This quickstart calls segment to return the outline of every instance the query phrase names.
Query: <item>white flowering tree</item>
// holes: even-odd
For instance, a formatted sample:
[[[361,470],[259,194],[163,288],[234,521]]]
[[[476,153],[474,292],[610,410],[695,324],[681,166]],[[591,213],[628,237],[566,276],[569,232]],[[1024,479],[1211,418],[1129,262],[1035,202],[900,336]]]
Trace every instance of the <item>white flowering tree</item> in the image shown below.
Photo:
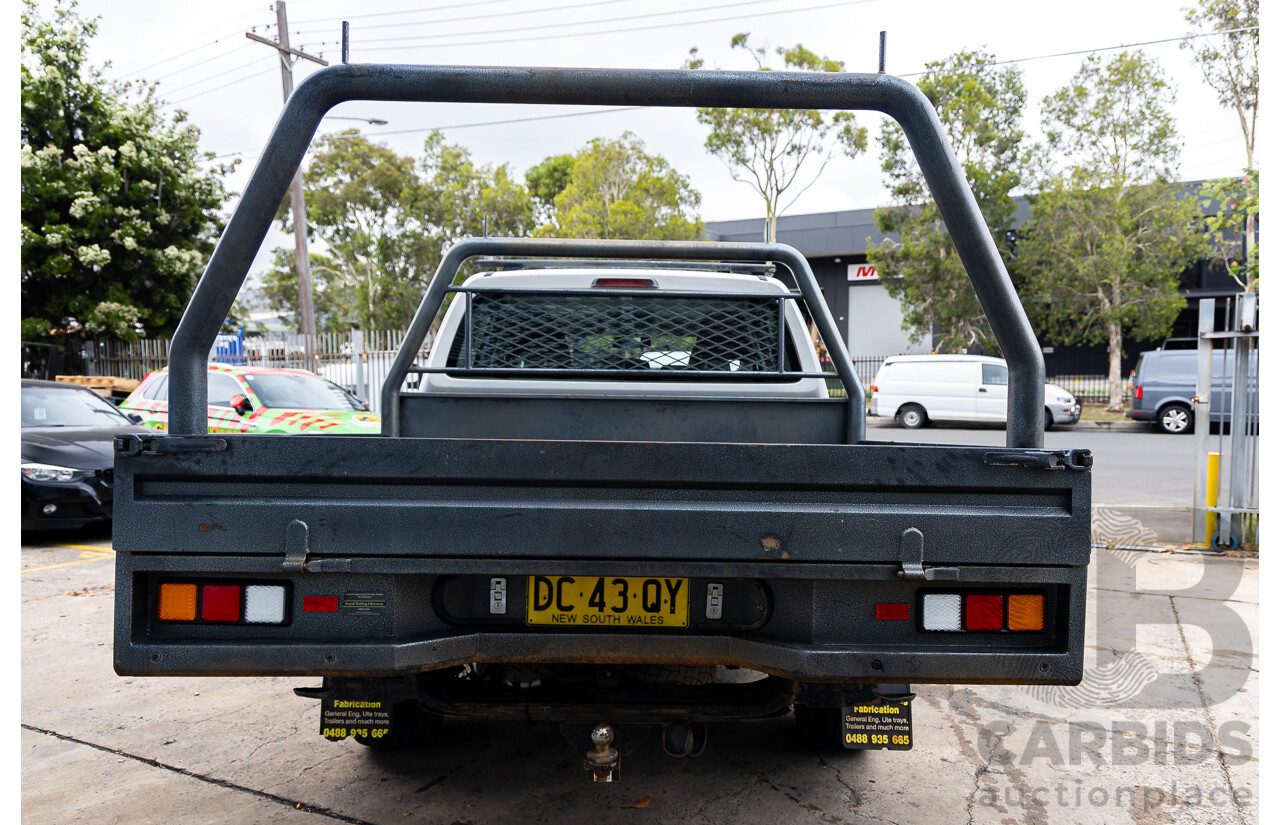
[[[135,338],[140,324],[151,335],[172,332],[221,229],[220,212],[227,197],[221,178],[233,167],[210,163],[198,151],[199,131],[180,110],[166,117],[150,85],[113,83],[87,61],[88,46],[98,24],[78,17],[73,0],[59,0],[48,19],[41,17],[34,2],[27,0],[22,16],[21,91],[21,297],[24,340],[44,338],[73,316],[89,331],[104,338]]]

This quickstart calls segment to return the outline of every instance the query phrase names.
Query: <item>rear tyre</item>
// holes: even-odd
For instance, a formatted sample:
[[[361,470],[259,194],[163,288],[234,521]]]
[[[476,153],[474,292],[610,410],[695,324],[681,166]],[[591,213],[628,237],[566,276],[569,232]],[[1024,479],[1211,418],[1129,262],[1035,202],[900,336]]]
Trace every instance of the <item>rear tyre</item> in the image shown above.
[[[434,741],[442,726],[442,717],[427,712],[414,700],[406,700],[393,705],[391,712],[391,729],[388,735],[376,738],[365,736],[352,735],[352,739],[361,744],[376,750],[389,750],[424,746]]]
[[[1161,411],[1157,420],[1158,425],[1163,432],[1171,434],[1179,434],[1190,433],[1193,428],[1193,421],[1191,417],[1191,410],[1183,404],[1170,404]]]
[[[1047,407],[1045,410],[1044,426],[1044,430],[1047,431],[1051,430],[1054,424],[1054,419],[1051,411]]]
[[[900,422],[903,427],[909,429],[918,429],[925,426],[928,420],[927,416],[923,408],[915,404],[906,404],[899,410],[898,417]]]

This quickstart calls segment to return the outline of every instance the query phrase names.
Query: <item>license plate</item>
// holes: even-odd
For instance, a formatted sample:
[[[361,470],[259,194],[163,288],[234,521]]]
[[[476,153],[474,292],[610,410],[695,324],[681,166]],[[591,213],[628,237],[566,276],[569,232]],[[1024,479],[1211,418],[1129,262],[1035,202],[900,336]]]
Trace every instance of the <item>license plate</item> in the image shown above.
[[[689,623],[689,582],[684,578],[583,576],[529,576],[526,618],[527,625],[597,628],[653,627],[687,627]]]

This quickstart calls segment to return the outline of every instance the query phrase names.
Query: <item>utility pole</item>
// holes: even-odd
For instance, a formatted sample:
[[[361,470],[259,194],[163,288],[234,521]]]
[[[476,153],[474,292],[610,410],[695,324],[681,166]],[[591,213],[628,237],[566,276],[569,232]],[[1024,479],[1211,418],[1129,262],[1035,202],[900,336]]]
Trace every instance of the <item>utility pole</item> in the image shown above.
[[[291,188],[291,205],[294,225],[295,247],[295,263],[299,287],[300,331],[307,337],[307,356],[310,363],[313,338],[316,332],[306,232],[306,220],[300,166],[294,177]],[[274,47],[279,53],[282,75],[283,96],[286,103],[293,90],[293,64],[295,58],[310,60],[324,66],[330,65],[324,59],[290,48],[285,0],[277,0],[276,7],[278,30],[278,42],[247,32],[246,38]]]

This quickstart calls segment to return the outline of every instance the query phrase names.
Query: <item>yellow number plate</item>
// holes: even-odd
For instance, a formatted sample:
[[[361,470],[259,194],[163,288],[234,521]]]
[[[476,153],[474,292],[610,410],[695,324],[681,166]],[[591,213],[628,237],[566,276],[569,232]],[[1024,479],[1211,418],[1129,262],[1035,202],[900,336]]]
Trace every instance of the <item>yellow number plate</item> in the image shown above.
[[[528,625],[603,628],[647,627],[687,627],[689,623],[689,584],[686,578],[570,576],[529,576],[526,621]]]

